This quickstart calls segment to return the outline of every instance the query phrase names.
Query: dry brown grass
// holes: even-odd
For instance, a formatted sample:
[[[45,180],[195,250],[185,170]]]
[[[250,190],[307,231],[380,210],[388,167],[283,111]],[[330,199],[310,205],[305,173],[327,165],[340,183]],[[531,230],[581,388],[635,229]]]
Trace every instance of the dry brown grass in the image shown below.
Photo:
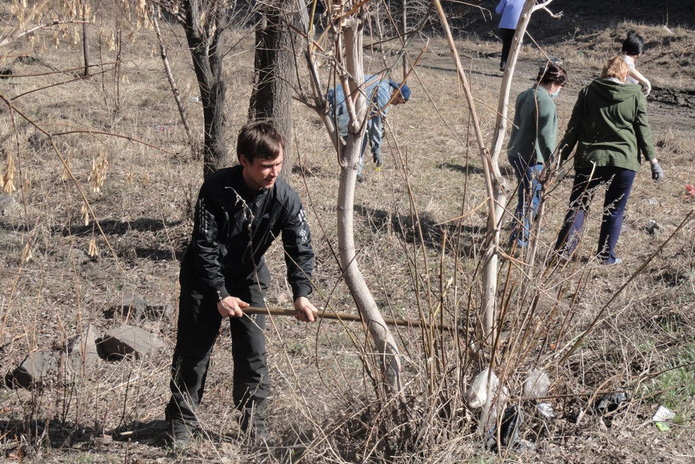
[[[207,435],[187,451],[173,452],[149,429],[160,427],[168,392],[168,367],[175,334],[174,320],[154,320],[142,325],[165,339],[170,348],[144,360],[103,363],[75,379],[61,378],[39,389],[0,389],[0,446],[10,460],[24,453],[26,462],[292,462],[390,462],[656,462],[685,462],[692,455],[693,367],[672,370],[684,375],[666,378],[658,372],[694,360],[691,313],[695,304],[695,251],[691,224],[673,238],[607,307],[615,293],[679,225],[694,204],[683,196],[683,185],[693,183],[695,148],[690,134],[694,105],[670,106],[657,95],[650,102],[653,129],[667,180],[655,186],[642,171],[633,192],[619,248],[626,264],[612,269],[595,265],[590,258],[599,228],[593,213],[579,259],[560,269],[535,268],[531,286],[524,279],[521,266],[502,265],[502,338],[496,354],[503,362],[500,373],[517,403],[525,374],[533,367],[545,367],[553,381],[550,392],[558,418],[540,424],[537,446],[486,454],[474,431],[476,413],[465,406],[461,396],[476,369],[463,340],[425,331],[401,329],[395,332],[404,356],[405,402],[385,405],[367,374],[375,371],[368,337],[359,326],[325,322],[308,326],[276,318],[267,330],[273,386],[272,433],[284,446],[268,456],[239,444],[230,389],[229,336],[221,336],[215,351],[200,418]],[[6,370],[18,364],[29,351],[61,347],[89,321],[104,330],[122,321],[105,318],[104,313],[132,293],[143,294],[150,302],[176,304],[178,258],[190,233],[190,213],[203,174],[200,160],[192,159],[158,57],[137,44],[154,43],[148,32],[140,31],[127,41],[118,88],[110,73],[25,95],[12,101],[32,122],[49,132],[82,131],[53,138],[57,150],[34,127],[4,106],[0,113],[4,170],[9,159],[14,159],[17,209],[0,219],[1,279],[0,321],[1,364]],[[445,321],[474,325],[480,291],[477,270],[485,220],[483,177],[464,102],[444,42],[434,38],[411,80],[413,100],[389,113],[385,165],[378,172],[367,162],[367,180],[356,189],[356,237],[361,267],[383,312],[398,317],[427,318],[439,304]],[[340,311],[356,311],[331,250],[336,248],[335,202],[339,169],[327,135],[313,112],[296,102],[292,161],[286,177],[301,195],[310,214],[317,258],[315,303]],[[593,77],[625,31],[635,27],[653,42],[659,58],[646,57],[640,67],[656,85],[678,91],[694,87],[693,62],[683,62],[693,31],[675,28],[670,36],[656,28],[622,23],[612,30],[577,37],[548,51],[565,59],[572,82],[557,101],[562,126],[568,119],[576,92]],[[9,98],[66,79],[65,73],[44,75],[48,65],[60,69],[79,68],[79,48],[35,49],[19,41],[1,64],[24,76],[0,81],[0,93]],[[495,42],[461,42],[486,139],[491,139],[499,81]],[[227,67],[230,149],[245,118],[253,72],[250,31],[239,31],[240,40]],[[166,26],[170,57],[195,133],[201,133],[200,107],[189,99],[198,93],[180,28]],[[563,216],[570,183],[566,180],[549,196],[540,241],[543,256],[549,250]],[[591,413],[592,402],[604,392],[624,387],[632,400],[609,419]],[[281,249],[275,246],[268,257],[275,278],[268,302],[286,307],[291,293],[283,281]],[[513,95],[529,86],[542,54],[526,44],[517,71]],[[680,414],[670,433],[658,432],[648,420],[657,403],[664,400]],[[601,321],[573,355],[558,363],[565,351],[598,315]],[[69,168],[95,215],[85,226],[82,196],[58,157],[69,160]],[[662,227],[655,237],[644,230],[652,218]],[[101,60],[112,61],[115,53],[104,47]],[[36,57],[41,61],[14,62],[17,55]],[[502,170],[514,181],[505,161]],[[530,304],[538,290],[538,305]]]

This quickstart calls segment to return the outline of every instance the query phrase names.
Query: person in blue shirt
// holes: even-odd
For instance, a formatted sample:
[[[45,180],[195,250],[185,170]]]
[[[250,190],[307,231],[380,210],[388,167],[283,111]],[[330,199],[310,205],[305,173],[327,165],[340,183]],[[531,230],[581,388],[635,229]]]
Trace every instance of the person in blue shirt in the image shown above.
[[[369,104],[369,110],[365,136],[362,143],[357,175],[358,182],[364,182],[363,168],[364,164],[364,155],[368,142],[371,148],[372,156],[375,166],[380,167],[383,162],[381,151],[381,145],[384,133],[384,119],[391,106],[403,104],[409,100],[411,92],[406,83],[399,83],[386,79],[379,75],[370,75],[365,78],[364,92]],[[330,116],[335,121],[337,130],[343,139],[347,136],[349,118],[345,101],[344,91],[342,85],[338,85],[337,87],[328,91],[327,97],[330,107]]]
[[[524,4],[524,0],[501,0],[495,10],[497,14],[501,16],[499,27],[499,34],[503,44],[500,65],[500,71],[504,71],[514,35]]]

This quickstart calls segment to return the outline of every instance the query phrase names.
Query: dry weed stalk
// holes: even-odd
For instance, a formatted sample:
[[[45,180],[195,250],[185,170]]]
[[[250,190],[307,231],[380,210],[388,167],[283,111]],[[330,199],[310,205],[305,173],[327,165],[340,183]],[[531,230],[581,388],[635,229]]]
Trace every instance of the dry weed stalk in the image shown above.
[[[32,259],[33,257],[33,250],[32,252],[33,247],[30,241],[28,240],[25,244],[23,248],[21,259],[21,263],[26,263]]]
[[[96,242],[95,238],[91,238],[89,242],[88,251],[87,253],[89,257],[95,258],[99,256],[99,249]]]
[[[106,172],[109,164],[106,155],[102,153],[96,158],[92,159],[92,168],[90,173],[88,179],[92,187],[92,191],[95,193],[100,193],[106,178]]]
[[[80,209],[80,213],[83,218],[83,220],[84,226],[88,226],[90,223],[91,213],[89,205],[85,202],[83,202]]]
[[[71,180],[72,162],[72,158],[69,154],[65,158],[65,163],[62,168],[61,176],[61,180],[64,182]]]
[[[14,182],[16,173],[15,159],[15,155],[11,152],[7,155],[7,162],[3,178],[2,187],[4,193],[10,195],[16,191],[16,187]]]

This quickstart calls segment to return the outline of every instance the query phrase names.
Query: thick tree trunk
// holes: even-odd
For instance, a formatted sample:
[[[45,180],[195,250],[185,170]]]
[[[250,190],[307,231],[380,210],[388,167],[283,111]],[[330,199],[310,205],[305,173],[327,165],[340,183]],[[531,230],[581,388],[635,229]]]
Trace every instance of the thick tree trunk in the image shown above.
[[[204,126],[203,159],[203,173],[206,177],[216,170],[229,164],[229,156],[225,140],[226,124],[225,104],[226,86],[222,76],[222,46],[221,35],[225,27],[225,16],[227,12],[223,6],[212,6],[204,11],[207,2],[196,0],[184,0],[183,5],[185,16],[185,30],[201,95],[201,101],[203,106]]]
[[[291,9],[294,4],[294,0],[277,0],[266,5],[261,12],[263,17],[256,29],[255,68],[254,88],[251,96],[249,112],[249,120],[271,120],[276,127],[287,139],[284,155],[285,166],[291,166],[291,144],[293,127],[291,114],[292,92],[292,84],[290,80],[295,74],[293,70],[294,64],[290,31],[288,25],[294,15]]]

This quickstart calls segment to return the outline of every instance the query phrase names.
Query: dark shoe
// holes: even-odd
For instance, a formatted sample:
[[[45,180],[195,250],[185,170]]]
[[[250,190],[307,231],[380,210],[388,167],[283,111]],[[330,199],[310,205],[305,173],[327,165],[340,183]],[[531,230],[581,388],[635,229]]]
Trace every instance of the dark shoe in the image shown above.
[[[262,401],[249,407],[243,409],[241,415],[239,424],[243,433],[248,436],[249,442],[255,446],[271,447],[275,444],[270,437],[266,422],[267,401]]]
[[[186,444],[193,440],[195,431],[197,430],[197,426],[194,424],[188,424],[182,419],[171,419],[167,421],[167,434],[170,440],[174,444]]]
[[[363,183],[365,179],[364,175],[360,174],[357,174],[356,180],[360,183]]]

